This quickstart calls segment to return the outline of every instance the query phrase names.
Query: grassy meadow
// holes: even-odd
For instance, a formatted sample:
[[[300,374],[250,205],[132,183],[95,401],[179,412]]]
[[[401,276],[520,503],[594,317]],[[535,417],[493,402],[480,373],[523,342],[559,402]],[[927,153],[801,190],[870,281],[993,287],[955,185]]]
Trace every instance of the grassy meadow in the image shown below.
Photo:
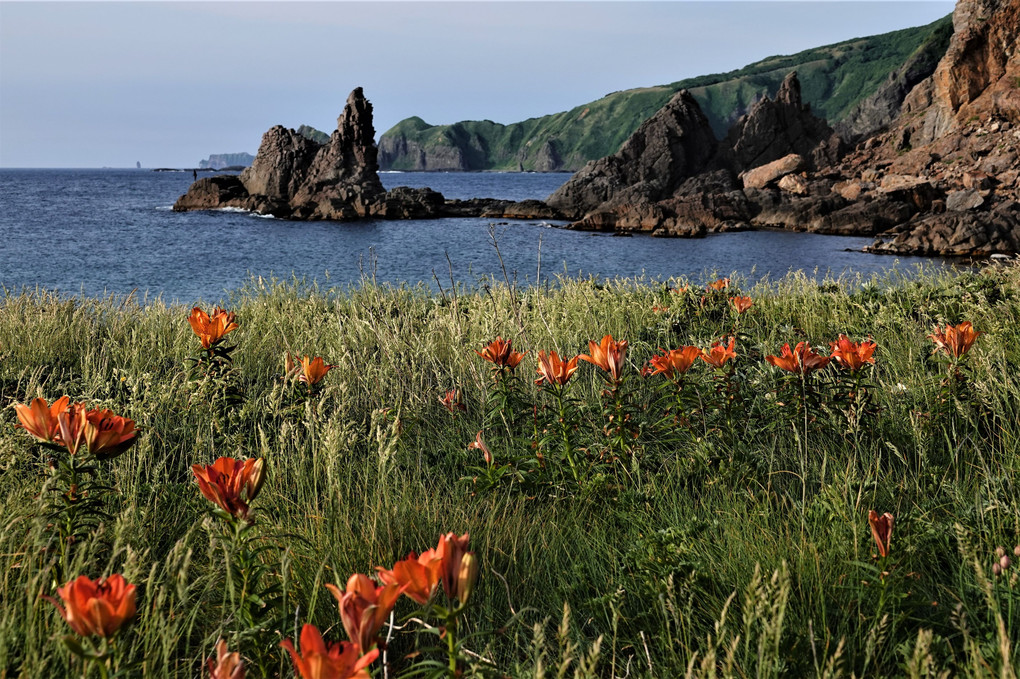
[[[442,618],[402,595],[382,632],[386,654],[368,668],[375,677],[446,676],[535,677],[1015,677],[1020,658],[1020,499],[1020,265],[1002,265],[978,271],[817,283],[801,275],[754,287],[735,278],[722,290],[705,290],[706,281],[563,281],[543,289],[496,284],[442,290],[364,285],[332,291],[301,283],[255,280],[228,300],[239,327],[224,337],[231,361],[195,363],[204,354],[183,307],[121,298],[67,299],[41,292],[7,293],[0,306],[0,679],[91,676],[203,677],[219,637],[244,655],[248,677],[295,677],[290,658],[279,644],[314,623],[329,642],[346,639],[336,599],[324,588],[432,547],[443,533],[468,534],[481,574],[458,625],[456,656],[451,669]],[[86,530],[60,544],[61,497],[50,451],[20,427],[13,404],[65,395],[136,421],[141,434],[126,453],[94,464],[94,511],[77,520]],[[61,639],[76,636],[48,597],[78,574],[96,578],[118,573],[137,587],[137,612],[117,634],[115,661],[85,665]],[[265,459],[265,475],[241,557],[224,521],[200,493],[191,467],[224,457]],[[765,359],[805,340],[827,357],[840,334],[877,343],[873,361],[853,376],[834,362],[802,378]],[[534,384],[539,350],[573,358],[607,335],[629,342],[618,381],[583,359],[563,387]],[[735,357],[717,371],[700,358],[676,381],[640,372],[659,349],[711,345],[733,336]],[[953,361],[927,336],[964,320],[981,332],[968,353]],[[313,388],[286,374],[286,355],[321,356],[334,368]],[[518,367],[500,372],[477,354],[499,335],[525,354]],[[886,557],[872,536],[868,511],[895,517]],[[238,573],[254,574],[256,597],[246,601],[235,586]],[[748,295],[754,305],[739,314],[730,299]]]

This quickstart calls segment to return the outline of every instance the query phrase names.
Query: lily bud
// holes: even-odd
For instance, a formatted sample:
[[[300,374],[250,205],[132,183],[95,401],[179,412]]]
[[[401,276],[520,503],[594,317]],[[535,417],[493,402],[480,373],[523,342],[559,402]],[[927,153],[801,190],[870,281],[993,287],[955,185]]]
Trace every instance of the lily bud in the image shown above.
[[[479,561],[473,552],[466,552],[462,558],[458,575],[457,590],[457,595],[462,605],[467,602],[472,592],[477,581],[479,570]]]

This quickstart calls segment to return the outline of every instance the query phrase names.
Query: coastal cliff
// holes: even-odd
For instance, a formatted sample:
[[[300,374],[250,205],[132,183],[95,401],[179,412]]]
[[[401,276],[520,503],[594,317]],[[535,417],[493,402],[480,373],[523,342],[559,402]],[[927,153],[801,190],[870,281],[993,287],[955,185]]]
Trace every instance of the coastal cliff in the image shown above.
[[[800,75],[803,99],[820,116],[830,121],[845,122],[853,131],[843,137],[852,140],[883,127],[895,116],[905,93],[922,78],[929,76],[946,49],[952,29],[950,16],[931,24],[810,49],[793,55],[772,56],[731,72],[699,76],[663,85],[618,91],[562,112],[508,124],[484,120],[435,125],[416,117],[406,118],[381,135],[379,161],[383,170],[428,171],[577,171],[588,162],[617,152],[625,140],[679,91],[686,89],[697,101],[717,137],[724,137],[733,123],[765,96],[774,97],[787,73],[797,70]]]
[[[871,251],[910,254],[979,255],[1020,252],[1020,41],[1020,0],[960,0],[954,12],[950,45],[929,76],[917,79],[931,65],[914,64],[890,78],[879,99],[864,103],[854,125],[843,129],[846,138],[860,138],[855,148],[803,103],[797,74],[789,74],[774,99],[763,99],[735,124],[711,154],[699,156],[696,164],[668,163],[678,148],[677,139],[703,139],[705,118],[692,96],[682,96],[684,115],[676,116],[677,97],[637,131],[617,153],[589,164],[549,198],[548,203],[574,220],[573,228],[645,232],[666,236],[699,236],[711,231],[766,228],[878,237]],[[671,136],[648,134],[674,120]],[[883,117],[896,104],[897,115],[886,122]],[[624,149],[641,147],[639,155]]]

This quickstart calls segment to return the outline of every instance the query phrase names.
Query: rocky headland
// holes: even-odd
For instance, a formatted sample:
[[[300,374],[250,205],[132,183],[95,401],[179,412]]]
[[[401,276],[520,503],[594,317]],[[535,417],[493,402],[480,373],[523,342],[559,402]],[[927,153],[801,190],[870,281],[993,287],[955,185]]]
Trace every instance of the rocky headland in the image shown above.
[[[433,190],[402,187],[386,191],[380,183],[371,107],[359,87],[351,93],[335,131],[324,141],[278,125],[266,132],[253,164],[238,176],[218,176],[199,180],[175,203],[174,210],[234,207],[291,219],[323,219],[473,217],[570,220],[572,228],[690,238],[730,230],[771,229],[877,237],[869,251],[905,254],[978,256],[1020,252],[1020,30],[1020,0],[958,0],[947,50],[936,60],[935,48],[919,50],[835,128],[805,105],[796,71],[787,75],[773,97],[760,98],[720,139],[692,93],[683,89],[636,129],[615,153],[588,163],[546,201],[448,200]]]
[[[337,123],[337,129],[325,140],[302,129],[295,130],[276,125],[265,133],[253,163],[238,176],[222,175],[199,179],[173,205],[175,211],[236,208],[287,219],[306,220],[350,220],[363,218],[408,219],[447,217],[472,217],[537,219],[560,218],[559,214],[540,200],[516,202],[496,199],[448,200],[433,190],[398,187],[386,192],[380,181],[371,104],[364,96],[362,88],[356,88],[350,95]]]
[[[662,236],[699,236],[715,231],[770,228],[836,234],[878,236],[870,251],[906,254],[979,256],[1020,251],[1020,7],[1020,0],[960,0],[955,8],[949,49],[937,64],[912,63],[890,76],[885,86],[860,105],[860,114],[839,134],[803,104],[796,72],[788,75],[775,97],[761,100],[731,128],[725,139],[716,141],[695,99],[683,90],[635,132],[614,155],[589,163],[546,201],[573,221],[574,228],[649,233]]]

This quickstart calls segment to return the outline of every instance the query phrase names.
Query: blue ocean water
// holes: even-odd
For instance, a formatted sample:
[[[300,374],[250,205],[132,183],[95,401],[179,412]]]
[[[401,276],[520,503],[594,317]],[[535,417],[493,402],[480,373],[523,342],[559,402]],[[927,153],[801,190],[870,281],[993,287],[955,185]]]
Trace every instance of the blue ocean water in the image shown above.
[[[461,219],[299,223],[227,211],[174,213],[169,208],[191,183],[192,173],[137,170],[1,170],[0,178],[0,286],[12,292],[27,287],[91,296],[131,293],[185,303],[222,301],[254,276],[286,278],[296,276],[325,285],[353,284],[370,275],[380,282],[447,286],[452,278],[473,286],[489,275],[503,281],[504,272],[524,285],[564,274],[574,276],[667,278],[686,274],[699,280],[714,273],[776,278],[798,268],[818,277],[856,272],[866,275],[896,267],[908,272],[917,263],[938,261],[871,255],[858,252],[871,239],[776,232],[752,232],[716,235],[701,239],[622,238],[560,229],[541,221],[491,223],[491,219]],[[569,177],[563,174],[470,173],[382,173],[384,186],[428,186],[451,198],[493,197],[517,200],[546,197]]]

